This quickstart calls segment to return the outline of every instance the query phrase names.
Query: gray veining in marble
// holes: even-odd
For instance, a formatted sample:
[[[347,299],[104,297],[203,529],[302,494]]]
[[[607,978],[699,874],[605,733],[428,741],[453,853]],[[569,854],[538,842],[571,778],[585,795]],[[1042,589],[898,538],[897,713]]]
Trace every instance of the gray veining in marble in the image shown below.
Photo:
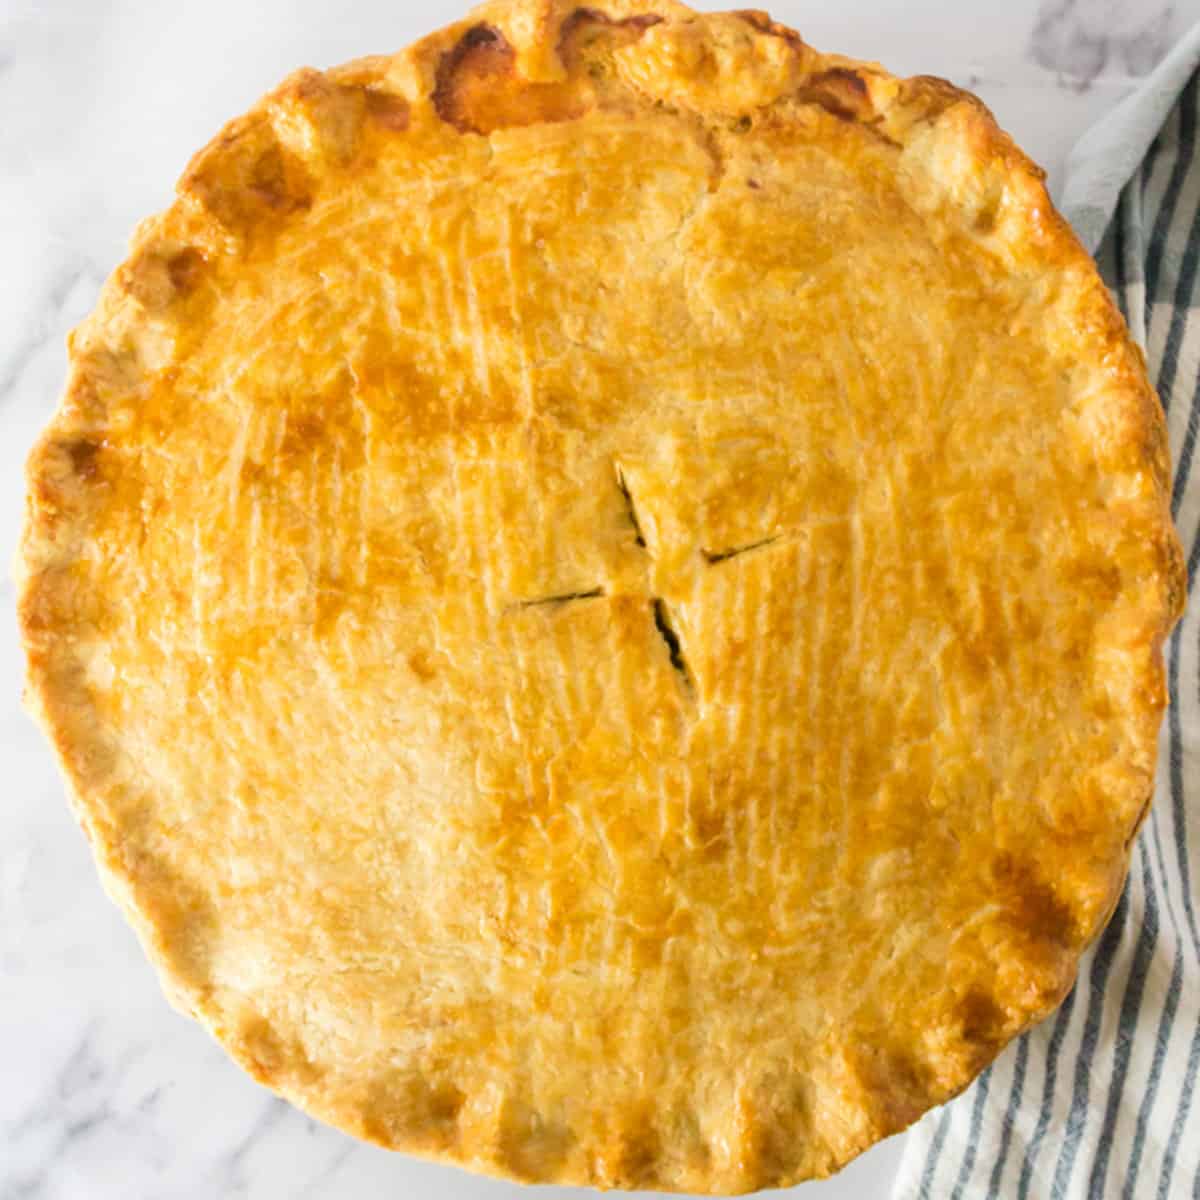
[[[1087,87],[1107,69],[1122,70],[1133,76],[1146,75],[1162,59],[1170,45],[1169,37],[1176,12],[1173,6],[1160,0],[1147,0],[1140,4],[1123,3],[1119,0],[1044,0],[1031,33],[1030,52],[1035,61],[1045,68],[1059,73],[1078,87]]]

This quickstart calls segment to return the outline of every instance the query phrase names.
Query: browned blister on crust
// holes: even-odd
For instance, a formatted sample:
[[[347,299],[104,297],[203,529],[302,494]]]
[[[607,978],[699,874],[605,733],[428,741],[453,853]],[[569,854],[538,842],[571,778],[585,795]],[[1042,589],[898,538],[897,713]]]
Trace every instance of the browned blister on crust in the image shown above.
[[[171,208],[146,223],[71,344],[71,371],[61,407],[32,454],[19,576],[29,702],[55,746],[107,887],[129,915],[175,1003],[202,1021],[252,1075],[323,1119],[377,1143],[520,1179],[725,1194],[819,1177],[963,1089],[1010,1039],[1055,1008],[1115,903],[1153,785],[1156,737],[1166,699],[1160,648],[1183,607],[1184,568],[1169,514],[1166,430],[1143,363],[1092,264],[1050,202],[1041,176],[976,99],[947,83],[819,52],[761,12],[698,14],[671,0],[497,0],[402,53],[294,75],[194,157]]]

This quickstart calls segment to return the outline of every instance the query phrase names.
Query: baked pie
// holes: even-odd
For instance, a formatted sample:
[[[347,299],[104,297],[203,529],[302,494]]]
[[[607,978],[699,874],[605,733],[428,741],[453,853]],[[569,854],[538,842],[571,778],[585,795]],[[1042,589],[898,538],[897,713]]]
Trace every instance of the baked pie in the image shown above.
[[[670,0],[498,0],[402,53],[294,75],[194,157],[170,209],[146,222],[72,343],[67,394],[31,458],[19,601],[32,705],[55,746],[102,873],[179,1006],[197,1017],[252,1075],[315,1115],[373,1142],[520,1179],[731,1193],[821,1176],[962,1090],[1008,1041],[1057,1006],[1114,905],[1150,795],[1164,691],[1160,647],[1182,604],[1183,576],[1169,513],[1164,425],[1137,348],[1034,168],[976,99],[946,83],[818,52],[758,11],[700,15]]]

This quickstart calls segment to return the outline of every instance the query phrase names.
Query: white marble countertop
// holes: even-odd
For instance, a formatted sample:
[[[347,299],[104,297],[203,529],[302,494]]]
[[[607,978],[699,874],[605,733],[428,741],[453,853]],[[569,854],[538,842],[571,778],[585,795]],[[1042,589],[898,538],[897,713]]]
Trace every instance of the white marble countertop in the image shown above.
[[[498,1200],[520,1189],[369,1148],[307,1119],[244,1077],[202,1031],[169,1009],[131,934],[101,890],[48,751],[18,704],[21,662],[14,635],[13,588],[5,579],[0,590],[0,788],[0,1199],[133,1200],[151,1198],[433,1197]],[[17,539],[24,455],[54,406],[65,369],[64,333],[85,314],[138,219],[165,205],[189,153],[297,64],[323,65],[399,46],[457,15],[465,4],[450,0],[195,0],[0,0],[0,444],[0,558],[10,561]],[[775,0],[772,11],[818,47],[881,60],[897,72],[941,74],[977,91],[1057,184],[1066,150],[1086,125],[1120,99],[1200,13],[1199,0]],[[902,1146],[898,1137],[866,1155],[835,1180],[798,1189],[804,1200],[865,1200],[886,1196]],[[584,1194],[549,1188],[546,1197]]]

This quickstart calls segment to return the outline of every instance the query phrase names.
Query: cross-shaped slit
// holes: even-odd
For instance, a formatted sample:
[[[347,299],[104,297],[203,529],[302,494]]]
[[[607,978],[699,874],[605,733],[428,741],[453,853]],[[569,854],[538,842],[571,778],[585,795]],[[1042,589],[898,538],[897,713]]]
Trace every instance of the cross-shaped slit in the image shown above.
[[[685,653],[679,630],[666,602],[661,596],[650,597],[649,608],[655,629],[665,644],[670,664],[689,693],[694,693],[695,685]],[[606,593],[602,587],[559,593],[517,601],[509,607],[516,609],[556,608],[575,602],[602,598]],[[614,462],[615,481],[622,500],[628,522],[632,529],[636,546],[651,554],[638,513],[634,496],[621,465]],[[776,534],[750,543],[719,550],[701,549],[700,554],[707,565],[712,566],[769,546],[781,540],[784,534]]]
[[[689,693],[694,693],[695,686],[678,627],[664,598],[656,595],[649,600],[650,614],[656,631],[666,646],[669,663]],[[624,471],[619,463],[613,462],[615,481],[621,497],[628,522],[633,531],[635,545],[646,552],[651,553],[638,513],[636,501]],[[602,598],[606,594],[602,586],[589,589],[558,593],[517,601],[509,607],[516,609],[556,608],[575,602]],[[780,541],[784,534],[776,534],[750,543],[719,550],[701,549],[700,553],[706,565],[713,566],[768,546]]]
[[[681,639],[667,604],[662,597],[652,597],[649,602],[649,613],[656,631],[666,646],[669,663],[689,693],[694,693],[694,684]],[[575,602],[601,598],[606,594],[603,588],[596,587],[589,589],[558,593],[516,601],[510,605],[510,609],[523,610],[538,608],[556,608]],[[622,498],[628,521],[634,532],[635,544],[648,552],[648,546],[638,515],[635,501],[624,474],[619,464],[614,464],[616,484]]]

